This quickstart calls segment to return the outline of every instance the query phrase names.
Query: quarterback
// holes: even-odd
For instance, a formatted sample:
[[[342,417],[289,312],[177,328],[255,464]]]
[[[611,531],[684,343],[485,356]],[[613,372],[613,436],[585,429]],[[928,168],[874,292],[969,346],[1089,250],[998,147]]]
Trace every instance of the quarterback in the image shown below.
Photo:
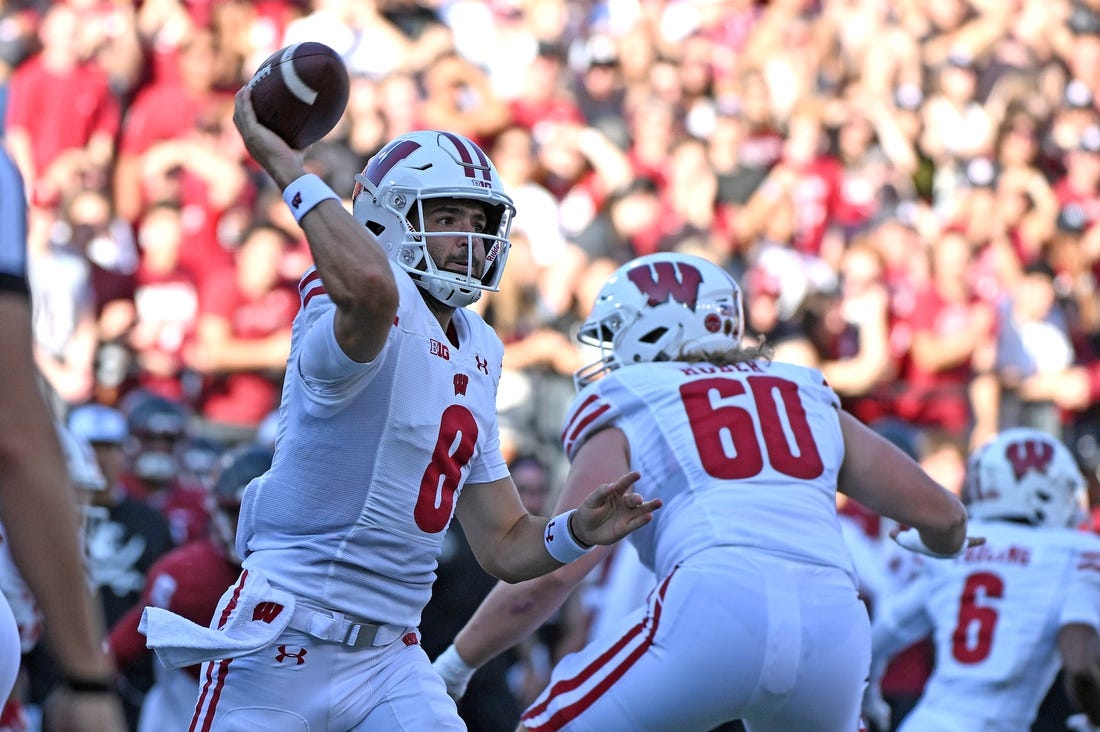
[[[209,629],[198,629],[150,608],[144,627],[151,643],[170,664],[204,663],[193,729],[462,730],[465,726],[419,643],[417,624],[430,594],[442,539],[453,517],[457,517],[479,562],[491,575],[512,582],[538,576],[585,555],[594,546],[613,543],[651,520],[659,500],[646,501],[632,489],[639,474],[628,471],[596,487],[577,510],[547,520],[525,511],[500,450],[495,404],[503,346],[489,326],[465,306],[497,287],[507,259],[513,206],[494,167],[481,149],[463,136],[443,131],[417,131],[395,139],[374,156],[356,180],[351,214],[318,176],[304,173],[304,151],[294,149],[256,120],[248,87],[237,93],[234,120],[249,151],[273,179],[306,234],[315,264],[299,282],[301,306],[295,319],[271,469],[251,483],[243,498],[236,544],[243,571],[223,597]]]

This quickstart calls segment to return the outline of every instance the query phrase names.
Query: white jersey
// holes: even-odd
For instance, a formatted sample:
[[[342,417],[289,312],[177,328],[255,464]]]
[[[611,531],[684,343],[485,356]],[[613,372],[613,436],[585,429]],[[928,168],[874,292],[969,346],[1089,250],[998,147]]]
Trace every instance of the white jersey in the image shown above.
[[[959,559],[925,561],[920,576],[901,593],[884,599],[873,624],[873,678],[893,654],[929,633],[934,637],[936,664],[919,704],[903,722],[903,730],[1027,731],[1031,726],[1039,706],[1061,667],[1056,638],[1061,625],[1072,622],[1100,625],[1100,536],[1070,529],[1036,527],[1000,521],[971,521],[969,534],[986,537],[986,545],[968,549]]]
[[[25,581],[11,554],[5,528],[0,524],[0,592],[7,601],[17,624],[21,651],[26,654],[37,645],[42,633],[43,616],[36,600]]]
[[[291,349],[280,408],[274,460],[270,470],[250,484],[243,502],[237,544],[245,569],[258,568],[272,582],[314,605],[371,621],[415,627],[430,595],[440,547],[463,484],[495,481],[507,476],[507,465],[500,452],[495,401],[504,350],[498,337],[475,313],[457,308],[452,320],[456,346],[442,329],[408,274],[393,264],[400,297],[397,315],[382,352],[369,364],[355,363],[342,352],[334,337],[334,306],[316,270],[310,269],[299,284],[303,304],[293,324]]]
[[[711,546],[750,546],[806,563],[839,567],[855,579],[850,556],[842,537],[836,510],[837,477],[845,454],[838,416],[839,400],[818,370],[785,363],[758,361],[722,367],[701,363],[670,362],[635,364],[615,370],[580,391],[567,414],[562,440],[570,459],[589,436],[608,426],[623,430],[631,446],[631,468],[642,473],[636,489],[648,498],[660,497],[664,504],[647,526],[630,535],[642,562],[662,578],[682,559]]]

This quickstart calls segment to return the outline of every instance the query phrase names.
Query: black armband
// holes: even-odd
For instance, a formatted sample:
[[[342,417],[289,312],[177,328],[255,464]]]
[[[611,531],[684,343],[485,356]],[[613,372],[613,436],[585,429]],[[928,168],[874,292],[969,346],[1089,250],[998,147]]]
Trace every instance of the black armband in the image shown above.
[[[99,694],[116,692],[116,686],[114,678],[84,678],[65,675],[61,678],[61,683],[65,688],[74,693],[95,693]]]

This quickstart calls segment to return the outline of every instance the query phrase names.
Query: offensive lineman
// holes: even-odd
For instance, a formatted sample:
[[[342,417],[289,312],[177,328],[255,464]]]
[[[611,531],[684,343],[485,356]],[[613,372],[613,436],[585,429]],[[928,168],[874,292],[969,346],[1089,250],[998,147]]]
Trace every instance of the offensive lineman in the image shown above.
[[[503,344],[479,317],[463,308],[485,291],[496,289],[507,255],[513,207],[491,162],[473,142],[453,133],[420,130],[386,144],[357,178],[353,218],[318,176],[304,174],[304,151],[293,149],[256,120],[248,87],[237,93],[234,119],[247,148],[284,192],[284,199],[305,231],[315,263],[298,284],[302,303],[293,328],[272,468],[246,491],[236,544],[243,561],[241,577],[224,596],[209,630],[147,608],[143,629],[168,666],[206,660],[194,720],[195,729],[463,730],[456,708],[420,646],[416,626],[430,593],[442,537],[454,515],[461,521],[475,555],[488,572],[512,582],[548,572],[585,554],[592,545],[612,543],[648,522],[660,501],[646,501],[631,488],[639,476],[629,472],[598,487],[577,511],[548,520],[525,512],[500,451],[495,406]]]
[[[561,439],[572,466],[558,509],[578,504],[582,486],[628,469],[639,471],[647,490],[662,498],[664,506],[650,525],[630,536],[642,561],[655,572],[657,583],[643,607],[555,667],[548,686],[521,717],[523,729],[618,732],[706,730],[739,718],[751,732],[830,732],[859,729],[861,695],[870,661],[870,625],[836,515],[837,489],[874,510],[918,530],[898,535],[899,544],[927,553],[953,555],[966,546],[966,512],[957,498],[933,481],[899,449],[845,413],[818,370],[769,360],[766,349],[741,346],[743,316],[740,288],[723,269],[700,257],[664,252],[642,257],[621,266],[606,282],[579,334],[581,341],[600,347],[601,359],[575,374],[580,390],[567,415]],[[434,665],[457,697],[474,669],[542,624],[600,557],[594,553],[549,575],[513,586],[498,585]]]

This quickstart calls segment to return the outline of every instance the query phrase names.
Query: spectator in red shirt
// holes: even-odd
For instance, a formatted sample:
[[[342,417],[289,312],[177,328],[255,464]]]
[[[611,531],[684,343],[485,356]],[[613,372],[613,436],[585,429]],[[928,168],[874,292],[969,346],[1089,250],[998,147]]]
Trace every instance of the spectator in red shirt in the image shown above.
[[[564,50],[554,44],[540,43],[536,54],[527,67],[525,79],[516,97],[508,101],[510,119],[512,123],[523,127],[537,135],[540,125],[557,122],[581,123],[585,119],[563,81],[565,77]]]
[[[199,407],[204,432],[209,436],[231,442],[251,439],[263,418],[277,406],[282,379],[289,354],[291,325],[299,307],[299,296],[294,285],[280,277],[280,261],[290,240],[282,230],[274,226],[261,224],[254,227],[244,235],[235,253],[235,264],[209,276],[201,291],[197,335],[193,348],[188,349],[188,359],[193,367],[205,377]]]
[[[230,121],[231,108],[213,104],[195,118],[195,127],[172,138],[154,142],[141,155],[140,183],[145,201],[172,201],[181,207],[183,234],[188,245],[180,250],[180,263],[201,281],[207,273],[231,264],[232,256],[226,245],[223,226],[227,221],[227,215],[249,203],[253,193],[243,161],[245,156],[243,146]]]
[[[987,394],[973,393],[976,388],[991,379],[995,349],[993,339],[994,313],[992,307],[975,296],[968,278],[973,257],[970,244],[961,232],[947,230],[934,242],[930,253],[931,279],[918,293],[910,321],[912,338],[903,376],[904,390],[896,404],[899,416],[917,425],[942,429],[957,437],[966,436],[973,426],[975,434],[992,434],[996,432],[997,414],[995,392],[991,404]],[[973,410],[971,400],[981,401]]]
[[[838,203],[843,171],[840,161],[824,152],[823,110],[816,102],[806,102],[792,115],[781,161],[775,166],[747,203],[737,223],[738,237],[743,241],[752,241],[766,228],[777,207],[792,206],[796,218],[792,244],[801,253],[820,257],[835,265],[842,242],[838,237],[825,251],[826,233],[835,216]]]
[[[39,30],[41,51],[16,68],[10,81],[9,105],[6,112],[5,133],[11,154],[24,176],[33,204],[53,206],[58,202],[62,188],[70,184],[73,174],[83,172],[103,174],[109,167],[115,150],[114,141],[120,124],[120,107],[110,88],[107,74],[95,63],[91,49],[81,47],[77,32],[81,18],[76,10],[65,3],[54,3],[46,13]]]
[[[138,230],[141,260],[135,276],[134,323],[128,341],[133,351],[139,385],[159,395],[172,399],[181,399],[184,394],[184,374],[183,347],[193,335],[198,307],[198,288],[196,275],[180,264],[180,251],[184,244],[182,212],[174,203],[161,203],[150,208],[141,219]]]
[[[1093,125],[1084,129],[1073,147],[1065,152],[1066,173],[1054,183],[1054,192],[1061,208],[1071,203],[1080,206],[1085,215],[1086,227],[1100,222],[1100,126]]]
[[[211,111],[232,108],[232,93],[219,88],[219,47],[213,31],[197,30],[181,45],[177,58],[178,78],[168,77],[140,90],[125,115],[114,174],[114,191],[116,206],[120,215],[133,222],[150,202],[143,191],[140,171],[145,153],[157,142],[182,138],[200,126],[200,121],[209,120]],[[238,80],[233,78],[232,86],[236,87]]]

